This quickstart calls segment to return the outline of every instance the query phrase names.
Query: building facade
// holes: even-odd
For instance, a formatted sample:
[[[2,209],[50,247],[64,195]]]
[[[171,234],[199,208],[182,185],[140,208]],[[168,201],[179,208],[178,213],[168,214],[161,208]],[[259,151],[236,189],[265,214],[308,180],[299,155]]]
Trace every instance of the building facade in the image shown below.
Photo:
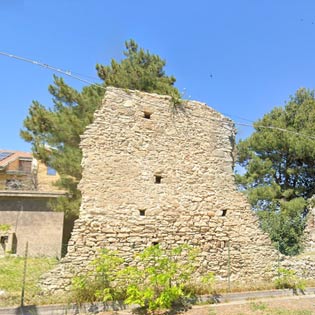
[[[57,173],[42,163],[34,159],[31,153],[16,151],[0,150],[0,255],[7,253],[12,253],[23,256],[28,242],[28,253],[32,256],[36,256],[40,255],[61,257],[63,226],[63,213],[57,213],[53,212],[50,206],[50,202],[54,199],[64,195],[64,192],[59,190],[54,184],[59,177]]]

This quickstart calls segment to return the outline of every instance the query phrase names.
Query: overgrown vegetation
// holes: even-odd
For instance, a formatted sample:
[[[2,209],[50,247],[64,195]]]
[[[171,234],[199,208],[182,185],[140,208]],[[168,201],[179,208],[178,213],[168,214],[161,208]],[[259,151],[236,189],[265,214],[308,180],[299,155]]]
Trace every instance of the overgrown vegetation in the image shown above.
[[[102,249],[100,255],[91,262],[92,271],[87,274],[74,277],[72,281],[72,290],[74,299],[78,303],[87,302],[101,301],[105,302],[112,301],[120,301],[124,299],[126,295],[125,292],[126,291],[125,287],[126,283],[125,278],[123,275],[124,265],[123,267],[124,260],[118,256],[117,252],[106,250],[108,249]]]
[[[254,311],[263,311],[267,309],[267,304],[263,302],[254,302],[250,303],[250,308]]]
[[[288,269],[284,268],[279,268],[278,271],[278,277],[275,281],[275,285],[277,289],[286,289],[284,288],[292,289],[295,291],[299,290],[304,291],[306,287],[306,281],[297,276],[295,271],[293,270]]]
[[[221,292],[226,292],[226,288],[218,286],[212,273],[207,274],[198,281],[192,277],[197,265],[195,259],[197,252],[186,246],[178,247],[171,250],[164,250],[157,246],[152,246],[135,257],[136,266],[127,267],[123,259],[116,253],[104,249],[91,265],[93,269],[90,273],[73,278],[72,296],[65,295],[41,296],[38,284],[38,279],[56,264],[58,260],[45,258],[28,258],[27,262],[25,296],[25,305],[55,304],[75,302],[80,303],[98,301],[110,302],[115,301],[126,301],[128,297],[131,304],[143,305],[142,311],[153,314],[161,309],[172,307],[176,301],[183,303],[187,297],[192,297],[196,294],[209,294]],[[0,307],[20,305],[24,264],[24,258],[20,257],[7,256],[0,259],[0,291],[4,291],[5,295],[0,295]],[[286,269],[279,269],[279,277],[272,288],[270,282],[268,286],[246,287],[232,287],[233,291],[238,292],[251,289],[270,289],[275,287],[282,288],[290,288],[296,290],[304,290],[305,282],[296,276],[294,272]],[[256,302],[251,304],[251,310],[262,310],[263,304]],[[309,314],[291,312],[286,314]]]
[[[6,233],[7,232],[11,229],[11,226],[7,224],[0,224],[0,232]]]
[[[75,277],[73,281],[73,290],[75,299],[79,302],[100,300],[105,302],[117,300],[123,300],[125,304],[138,305],[147,314],[153,314],[157,311],[171,308],[175,302],[181,302],[197,293],[193,290],[198,282],[193,277],[198,265],[196,262],[197,251],[188,246],[179,246],[171,250],[162,249],[159,245],[154,245],[147,248],[142,252],[136,256],[133,265],[125,266],[124,260],[115,253],[107,250],[103,250],[99,257],[92,262],[93,270],[90,274]],[[204,291],[206,287],[209,293],[214,290],[214,275],[210,273],[201,280]]]

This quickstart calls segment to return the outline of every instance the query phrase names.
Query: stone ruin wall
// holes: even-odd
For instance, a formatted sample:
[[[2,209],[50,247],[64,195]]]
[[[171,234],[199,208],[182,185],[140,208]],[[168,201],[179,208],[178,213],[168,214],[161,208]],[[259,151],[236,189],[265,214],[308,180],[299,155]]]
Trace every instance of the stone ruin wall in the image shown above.
[[[43,283],[44,288],[51,291],[67,289],[74,274],[84,272],[101,247],[120,251],[124,257],[132,259],[133,254],[154,243],[169,247],[185,243],[198,247],[201,252],[199,257],[200,271],[213,271],[218,278],[226,279],[228,272],[228,244],[230,244],[230,263],[232,279],[250,279],[254,281],[269,277],[274,271],[274,263],[277,259],[277,253],[273,248],[269,239],[260,229],[258,222],[243,194],[236,190],[233,173],[233,158],[235,129],[232,121],[226,118],[203,103],[188,101],[174,110],[170,97],[112,88],[108,88],[101,108],[96,112],[94,121],[86,130],[82,138],[81,147],[83,151],[83,176],[79,187],[82,192],[82,201],[79,218],[76,222],[68,248],[68,253],[59,266],[44,278]]]
[[[305,248],[305,252],[314,252],[315,250],[315,210],[314,206],[311,206],[309,209],[308,217],[307,218],[307,222],[304,233],[305,238],[304,243]]]

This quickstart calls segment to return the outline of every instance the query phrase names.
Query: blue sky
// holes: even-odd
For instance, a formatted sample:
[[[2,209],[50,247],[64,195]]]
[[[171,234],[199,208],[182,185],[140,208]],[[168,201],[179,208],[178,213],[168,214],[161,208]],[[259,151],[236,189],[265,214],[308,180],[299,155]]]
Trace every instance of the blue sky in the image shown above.
[[[136,40],[140,46],[162,57],[167,61],[166,72],[173,75],[177,78],[176,86],[185,93],[184,97],[202,101],[224,114],[229,115],[237,122],[245,122],[241,118],[256,120],[276,106],[282,105],[299,87],[314,88],[315,70],[315,0],[223,0],[219,1],[205,0],[161,0],[157,1],[139,0],[118,0],[114,1],[94,0],[58,0],[50,1],[28,0],[0,0],[1,51],[36,60],[63,69],[96,78],[95,63],[108,64],[112,58],[121,60],[125,40],[132,38]],[[31,150],[30,144],[20,139],[19,133],[32,100],[37,100],[47,106],[51,105],[51,98],[47,88],[52,81],[52,71],[0,55],[0,136],[0,149]],[[81,90],[83,84],[66,76],[66,83]],[[245,127],[239,127],[239,137],[243,138],[249,135],[252,129]]]

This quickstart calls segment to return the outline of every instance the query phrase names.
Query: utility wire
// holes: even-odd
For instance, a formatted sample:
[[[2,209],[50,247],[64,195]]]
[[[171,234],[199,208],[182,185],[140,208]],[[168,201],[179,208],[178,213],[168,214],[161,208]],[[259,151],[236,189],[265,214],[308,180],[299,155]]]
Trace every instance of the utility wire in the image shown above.
[[[253,125],[244,123],[235,122],[235,124],[239,125],[244,126],[255,128],[260,128],[271,129],[276,130],[293,134],[306,138],[310,139],[315,140],[315,137],[310,136],[302,133],[290,130],[283,128],[273,126],[257,125],[254,127]]]
[[[88,77],[88,76],[78,74],[68,70],[64,70],[44,63],[38,61],[23,57],[8,53],[0,51],[0,55],[8,57],[25,62],[30,63],[55,72],[63,74],[87,84],[96,86],[105,90],[107,88],[102,85],[86,79],[82,78],[83,76]],[[297,132],[282,128],[271,126],[257,125],[254,127],[253,124],[249,124],[237,122],[234,121],[235,125],[250,127],[255,128],[263,128],[276,130],[293,134],[304,137],[310,139],[315,140],[315,137],[310,136],[302,133]],[[221,122],[223,126],[224,122],[220,119],[213,118],[210,120]],[[245,118],[239,117],[237,118],[247,121],[254,122]],[[141,100],[142,102],[150,104],[151,103]],[[227,116],[232,116],[234,115],[224,114]],[[228,121],[224,123],[229,124]]]
[[[88,84],[97,86],[102,88],[105,89],[105,87],[99,84],[93,82],[89,80],[82,78],[82,75],[75,74],[72,72],[68,70],[65,70],[57,68],[41,62],[26,58],[0,51],[0,55],[6,56],[12,58],[39,66],[68,76],[80,81]]]
[[[249,122],[254,123],[254,121],[247,118],[246,118],[232,114],[227,114],[229,113],[222,112],[223,115],[230,117],[235,117],[235,118],[243,120]]]

